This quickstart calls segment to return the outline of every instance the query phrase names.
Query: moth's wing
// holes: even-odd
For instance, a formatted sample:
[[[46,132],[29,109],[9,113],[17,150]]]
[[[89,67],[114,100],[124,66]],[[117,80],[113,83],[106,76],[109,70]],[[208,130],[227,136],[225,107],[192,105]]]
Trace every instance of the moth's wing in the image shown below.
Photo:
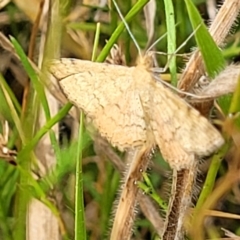
[[[139,95],[137,91],[133,90],[130,90],[125,93],[116,101],[110,104],[99,110],[96,117],[93,122],[95,126],[103,137],[105,137],[113,146],[117,146],[121,150],[140,146],[146,143],[147,139],[147,134],[145,118],[145,114],[142,107],[142,103]]]
[[[104,107],[111,103],[116,101],[115,99],[119,98],[119,96],[127,90],[132,81],[132,68],[122,66],[112,65],[101,63],[96,63],[88,61],[73,59],[63,59],[51,61],[50,65],[49,70],[59,81],[61,87],[63,91],[69,100],[76,106],[84,110],[89,117],[94,118],[99,108]]]
[[[151,124],[157,142],[161,150],[169,158],[171,154],[178,150],[183,154],[194,154],[200,156],[206,156],[212,153],[224,143],[224,141],[221,135],[211,124],[205,117],[201,116],[199,112],[190,106],[183,100],[168,89],[164,87],[161,83],[157,82],[152,91],[154,91],[151,107]],[[176,149],[172,148],[172,141]]]

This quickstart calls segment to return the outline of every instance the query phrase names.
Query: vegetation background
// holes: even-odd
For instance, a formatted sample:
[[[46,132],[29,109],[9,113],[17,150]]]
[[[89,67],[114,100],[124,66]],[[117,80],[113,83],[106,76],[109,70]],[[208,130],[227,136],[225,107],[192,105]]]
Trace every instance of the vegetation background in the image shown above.
[[[50,7],[42,0],[21,0],[9,1],[0,1],[0,29],[1,33],[0,46],[0,114],[2,138],[0,138],[0,158],[0,239],[8,240],[43,239],[105,239],[109,232],[113,215],[114,202],[121,189],[121,174],[116,170],[114,162],[124,161],[125,155],[113,149],[98,137],[93,141],[85,127],[78,133],[79,121],[79,111],[73,110],[67,115],[71,107],[66,101],[57,88],[50,86],[47,79],[39,81],[38,71],[29,64],[26,55],[45,73],[44,63],[52,58],[65,57],[102,61],[108,54],[108,50],[104,48],[106,41],[112,37],[122,49],[127,65],[134,65],[138,54],[132,40],[127,31],[123,31],[118,39],[113,37],[121,20],[112,3],[108,5],[103,1],[59,1],[50,1]],[[216,218],[214,211],[209,211],[201,229],[204,234],[204,239],[219,239],[224,236],[223,227],[234,233],[235,239],[240,235],[239,220],[240,204],[239,171],[239,145],[232,149],[221,162],[218,158],[211,180],[212,188],[206,197],[212,200],[212,209],[219,211]],[[151,6],[148,14],[142,10],[147,1],[127,1],[116,1],[124,17],[132,9],[134,10],[128,21],[133,35],[143,51],[152,42],[167,33],[166,20],[170,16],[166,14],[164,1],[156,1],[156,8]],[[185,1],[173,0],[176,26],[176,45],[180,46],[193,31],[189,18]],[[156,193],[164,199],[170,168],[157,153],[148,174]],[[228,63],[238,63],[240,50],[239,35],[239,24],[237,20],[224,44],[222,54]],[[145,216],[140,212],[135,223],[134,239],[158,239],[156,231]],[[216,12],[215,6],[220,6],[222,1],[193,0],[207,26],[210,23]],[[208,172],[210,161],[205,161],[200,170],[198,189],[202,186]],[[230,136],[239,136],[239,130],[231,121],[227,122],[222,118]],[[193,36],[177,53],[189,53],[196,45]],[[226,114],[232,101],[232,95],[219,100],[222,111]],[[154,50],[168,53],[167,36],[157,43]],[[177,58],[177,73],[181,73],[187,58],[183,56]],[[158,66],[165,66],[168,58],[161,54],[158,58]],[[223,190],[213,195],[211,190],[222,185]],[[171,80],[168,72],[161,75],[164,80]],[[4,150],[6,146],[8,150],[14,150],[5,154]],[[11,38],[13,46],[4,37]],[[76,164],[79,175],[76,181]],[[79,195],[75,195],[76,183],[78,191]],[[82,209],[83,199],[85,217]],[[239,111],[239,101],[236,107]],[[208,61],[215,61],[211,57]],[[159,205],[159,212],[163,211]],[[198,201],[196,196],[194,204]]]

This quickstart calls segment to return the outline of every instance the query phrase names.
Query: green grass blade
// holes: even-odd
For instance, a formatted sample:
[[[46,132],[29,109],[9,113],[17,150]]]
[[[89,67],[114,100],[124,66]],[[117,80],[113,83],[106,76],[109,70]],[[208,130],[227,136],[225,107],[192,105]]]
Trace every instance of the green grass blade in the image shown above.
[[[67,113],[68,113],[72,106],[72,104],[71,103],[67,103],[57,114],[48,121],[46,123],[35,135],[31,140],[31,141],[27,143],[24,147],[19,153],[18,155],[20,159],[21,158],[24,157],[28,152],[32,151],[37,144],[44,135],[56,124],[64,117],[65,117]]]
[[[231,113],[235,113],[240,112],[240,103],[239,105],[240,101],[240,76],[238,79],[238,83],[235,91],[234,91],[232,99],[229,110],[228,112]]]
[[[218,153],[213,156],[210,167],[209,168],[205,182],[198,200],[196,207],[196,213],[197,215],[197,210],[201,209],[202,206],[212,191],[214,187],[216,179],[217,174],[223,158],[226,154],[229,149],[229,148],[228,144],[225,144]]]
[[[20,45],[16,40],[15,38],[11,37],[11,41],[16,51],[19,56],[25,70],[30,78],[35,90],[36,91],[42,105],[47,121],[49,121],[51,119],[51,115],[47,99],[45,94],[44,87],[39,80],[39,78],[35,71],[31,65],[28,59]],[[55,150],[57,159],[60,158],[60,152],[57,141],[56,136],[55,136],[53,131],[50,129],[49,133],[51,142],[54,149]]]
[[[91,61],[92,61],[94,62],[96,57],[98,45],[99,43],[100,31],[101,33],[100,28],[101,27],[100,23],[97,23],[96,27],[95,40],[94,38],[93,50],[92,57]]]
[[[6,89],[7,92],[9,96],[12,101],[13,104],[16,109],[16,110],[19,115],[21,111],[21,107],[17,99],[12,90],[7,83],[1,74],[0,73],[0,78],[1,84],[4,89]],[[2,101],[1,102],[2,104]]]
[[[44,110],[47,120],[51,119],[50,118],[50,112],[44,89],[42,85],[39,80],[38,76],[33,68],[30,63],[28,59],[20,45],[15,38],[11,37],[10,38],[12,43],[18,55],[19,56],[24,68],[28,75],[31,80],[32,84],[33,84],[34,88],[38,95]]]
[[[151,181],[146,172],[143,172],[143,176],[144,182],[138,182],[139,187],[146,193],[149,194],[152,199],[156,201],[156,202],[164,211],[167,210],[167,203],[162,199],[154,188]]]
[[[206,70],[209,76],[213,78],[220,71],[225,67],[225,61],[221,51],[215,43],[213,39],[207,29],[198,11],[194,5],[191,0],[185,0],[185,1],[190,19],[193,29],[196,30],[195,37],[198,46],[201,52],[203,60],[205,64]]]
[[[83,188],[83,182],[82,161],[83,141],[83,129],[84,129],[83,125],[84,119],[84,115],[82,111],[81,113],[79,131],[78,145],[77,152],[76,158],[77,156],[76,169],[76,182],[75,203],[75,240],[87,240],[85,221],[84,209]]]
[[[48,198],[48,197],[39,184],[38,181],[33,178],[30,172],[26,171],[25,169],[20,166],[18,166],[18,169],[21,173],[24,176],[29,180],[28,184],[24,186],[24,185],[21,186],[27,188],[25,189],[26,191],[27,192],[32,190],[31,196],[33,196],[35,197],[47,206],[49,207],[49,208],[53,213],[56,217],[59,217],[59,213],[57,208]]]
[[[168,48],[167,46],[168,52],[168,58],[170,61],[169,67],[171,75],[171,83],[175,86],[177,86],[177,73],[176,62],[176,58],[175,56],[171,56],[171,54],[175,53],[176,49],[176,31],[175,16],[174,11],[173,4],[171,0],[164,0],[165,10],[166,20],[167,32],[168,42],[167,40]]]
[[[5,80],[3,78],[1,74],[0,76],[0,86],[2,90],[5,97],[7,104],[8,102],[9,110],[10,110],[13,121],[14,122],[18,132],[21,139],[24,144],[26,143],[26,140],[23,128],[22,127],[21,121],[12,101],[12,100],[4,86],[4,84],[3,84]]]
[[[101,52],[96,61],[99,62],[103,62],[108,55],[112,47],[117,40],[118,38],[125,28],[125,26],[123,22],[121,22],[113,33]],[[141,11],[146,4],[147,4],[149,0],[139,0],[128,13],[125,18],[125,20],[127,23],[131,21],[137,13]]]

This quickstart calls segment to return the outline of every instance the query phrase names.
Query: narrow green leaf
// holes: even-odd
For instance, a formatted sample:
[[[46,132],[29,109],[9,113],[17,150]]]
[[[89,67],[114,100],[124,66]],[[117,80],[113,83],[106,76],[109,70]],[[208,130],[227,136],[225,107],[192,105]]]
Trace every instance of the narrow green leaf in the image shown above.
[[[45,124],[35,135],[22,149],[18,154],[19,159],[20,158],[24,157],[27,153],[31,152],[44,135],[67,114],[70,109],[71,109],[72,105],[71,103],[68,103],[60,109],[58,113],[45,123]]]
[[[2,88],[6,89],[7,92],[9,96],[12,101],[12,102],[15,107],[18,114],[20,114],[21,111],[21,107],[15,95],[2,75],[0,73],[0,79],[2,87]],[[0,98],[2,105],[1,103],[0,109],[1,109],[5,107],[4,101],[5,103],[5,99]],[[0,95],[2,95],[1,92]],[[2,106],[3,104],[4,106]]]
[[[100,32],[100,23],[97,23],[96,26],[96,30],[94,42],[92,55],[92,59],[90,59],[94,62],[96,57],[98,45],[99,44]]]
[[[225,61],[224,59],[221,51],[215,43],[213,39],[207,29],[197,9],[191,0],[185,0],[185,1],[190,19],[193,29],[196,30],[195,37],[198,46],[200,50],[205,64],[206,70],[209,76],[213,78],[218,73],[223,69],[225,65]]]
[[[199,209],[201,209],[201,208],[209,195],[212,191],[213,190],[216,179],[217,174],[223,158],[226,154],[226,153],[229,149],[229,145],[230,144],[226,143],[217,154],[214,155],[212,159],[211,164],[208,171],[206,179],[199,198],[197,203],[196,210],[195,214],[197,214]]]
[[[165,7],[167,31],[168,41],[168,59],[171,60],[169,67],[171,75],[171,83],[175,86],[177,86],[177,73],[176,62],[176,58],[175,56],[171,56],[171,54],[175,53],[176,49],[176,30],[175,25],[176,27],[175,20],[175,16],[174,11],[173,4],[171,0],[164,0]]]
[[[83,189],[83,178],[82,165],[82,161],[83,141],[84,143],[83,134],[83,128],[84,130],[83,124],[84,120],[84,116],[83,112],[81,112],[80,123],[79,132],[78,145],[76,159],[77,157],[76,168],[76,181],[75,202],[75,240],[85,240],[87,239],[85,222],[84,208]]]
[[[24,68],[32,82],[35,90],[37,93],[41,102],[47,119],[49,120],[50,118],[50,111],[48,105],[48,104],[44,90],[43,86],[42,85],[39,81],[38,76],[33,68],[30,63],[26,55],[20,45],[15,38],[11,37],[10,38],[12,43],[17,53],[20,58]]]
[[[109,53],[112,47],[117,40],[118,38],[125,28],[125,26],[123,22],[121,22],[113,33],[101,52],[96,61],[99,62],[103,62]],[[145,5],[147,4],[149,0],[139,0],[128,13],[125,18],[125,20],[127,23],[131,21],[138,12],[142,10]]]
[[[232,101],[229,109],[229,113],[235,113],[240,112],[240,103],[239,105],[240,101],[240,76],[238,79],[238,83],[235,91],[234,92],[232,99]]]
[[[21,139],[24,144],[26,143],[26,139],[19,115],[18,114],[15,107],[14,106],[14,102],[13,104],[12,100],[4,86],[4,80],[2,75],[0,73],[0,86],[4,95],[5,98],[8,105],[11,116],[16,127],[19,135]]]

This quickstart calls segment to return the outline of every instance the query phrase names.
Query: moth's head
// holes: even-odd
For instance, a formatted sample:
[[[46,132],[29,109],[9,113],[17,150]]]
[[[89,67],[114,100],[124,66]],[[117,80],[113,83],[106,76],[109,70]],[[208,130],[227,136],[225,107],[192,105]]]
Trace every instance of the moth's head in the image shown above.
[[[147,70],[151,70],[149,69],[153,68],[154,64],[154,53],[152,52],[148,52],[144,54],[142,54],[140,55],[137,60],[137,65],[140,66],[144,67]]]

